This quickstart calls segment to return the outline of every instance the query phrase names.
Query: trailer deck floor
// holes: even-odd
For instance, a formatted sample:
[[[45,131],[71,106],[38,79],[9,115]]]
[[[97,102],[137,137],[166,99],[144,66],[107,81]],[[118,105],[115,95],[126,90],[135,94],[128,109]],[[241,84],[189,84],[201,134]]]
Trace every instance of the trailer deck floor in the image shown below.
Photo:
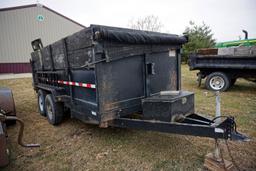
[[[3,170],[197,170],[203,168],[204,156],[214,149],[214,140],[203,138],[170,134],[122,129],[101,129],[95,126],[89,125],[73,119],[67,119],[60,126],[54,127],[49,124],[46,119],[38,114],[37,109],[36,95],[32,89],[32,82],[31,78],[23,78],[25,79],[0,80],[0,86],[6,86],[13,90],[16,106],[18,116],[25,121],[25,130],[24,141],[30,143],[41,143],[41,148],[26,149],[18,146],[16,140],[17,136],[17,132],[15,127],[8,128],[9,138],[11,150],[11,164]],[[242,170],[256,170],[256,84],[243,80],[238,80],[235,86],[221,95],[222,113],[235,115],[239,131],[248,135],[254,139],[250,142],[243,143],[235,142],[229,142],[232,154],[237,163]],[[195,92],[196,108],[196,112],[207,114],[215,112],[215,99],[212,97],[206,97],[205,95],[211,96],[210,92],[203,88],[198,88],[195,82],[196,78],[195,72],[190,72],[185,64],[182,68],[182,89]],[[229,160],[226,148],[224,154],[225,158]]]

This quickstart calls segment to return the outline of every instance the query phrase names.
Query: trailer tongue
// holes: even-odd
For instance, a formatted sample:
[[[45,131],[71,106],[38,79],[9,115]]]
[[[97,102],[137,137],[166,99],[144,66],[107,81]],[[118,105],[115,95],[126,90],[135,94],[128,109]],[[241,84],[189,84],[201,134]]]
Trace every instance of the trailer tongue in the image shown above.
[[[235,120],[232,116],[218,116],[212,119],[207,118],[201,115],[194,113],[194,109],[193,102],[194,94],[190,92],[181,91],[176,95],[155,95],[148,98],[143,99],[142,103],[143,111],[143,115],[141,119],[134,119],[127,117],[120,118],[109,121],[109,125],[116,127],[140,129],[144,130],[178,134],[186,135],[190,135],[204,137],[208,137],[218,139],[228,139],[241,141],[245,141],[249,140],[247,137],[237,132]]]
[[[117,127],[126,128],[140,129],[150,131],[155,131],[159,132],[179,134],[184,135],[188,135],[204,137],[208,137],[216,139],[228,139],[236,141],[249,141],[248,137],[244,135],[237,132],[234,127],[235,127],[235,123],[234,118],[230,117],[228,117],[223,121],[219,124],[216,124],[211,120],[206,121],[207,119],[197,114],[191,114],[185,118],[183,122],[176,122],[172,123],[168,122],[147,120],[134,119],[124,118],[115,119],[110,125]]]
[[[246,140],[247,138],[236,131],[236,125],[233,117],[228,117],[217,123],[215,119],[209,119],[194,112],[194,94],[190,92],[181,91],[180,51],[182,44],[187,43],[187,38],[183,36],[111,27],[94,25],[91,26],[63,39],[45,47],[43,47],[40,39],[33,41],[32,46],[34,50],[31,54],[31,64],[33,72],[33,82],[35,91],[38,93],[38,101],[39,111],[41,115],[46,116],[49,122],[54,125],[59,124],[62,120],[64,108],[69,108],[71,112],[71,117],[76,118],[86,123],[96,124],[102,127],[114,126],[115,127],[139,129],[205,137],[238,140]],[[136,119],[132,116],[136,112]]]

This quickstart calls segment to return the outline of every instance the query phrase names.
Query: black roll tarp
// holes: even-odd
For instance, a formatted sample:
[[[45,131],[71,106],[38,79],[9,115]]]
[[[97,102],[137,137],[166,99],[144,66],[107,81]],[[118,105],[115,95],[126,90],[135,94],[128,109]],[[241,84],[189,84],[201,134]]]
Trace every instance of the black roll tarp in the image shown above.
[[[134,44],[183,44],[187,42],[187,38],[184,36],[180,36],[172,34],[161,33],[157,32],[146,31],[121,28],[105,26],[97,25],[91,25],[90,28],[92,29],[94,36],[94,40],[99,41],[103,40],[116,42]]]

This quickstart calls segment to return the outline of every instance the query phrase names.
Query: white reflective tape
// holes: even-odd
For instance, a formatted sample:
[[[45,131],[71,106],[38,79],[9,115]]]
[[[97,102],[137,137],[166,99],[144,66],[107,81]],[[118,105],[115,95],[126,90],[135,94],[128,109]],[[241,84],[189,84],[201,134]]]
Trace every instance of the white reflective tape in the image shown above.
[[[95,89],[96,87],[96,85],[94,84],[81,83],[77,82],[66,81],[58,80],[59,81],[55,81],[58,82],[60,84],[69,85],[83,87]]]
[[[175,57],[176,55],[176,51],[174,50],[169,50],[169,57]]]
[[[91,111],[91,114],[95,116],[98,114],[94,111]]]
[[[220,128],[215,128],[215,132],[218,133],[224,133],[224,130]]]

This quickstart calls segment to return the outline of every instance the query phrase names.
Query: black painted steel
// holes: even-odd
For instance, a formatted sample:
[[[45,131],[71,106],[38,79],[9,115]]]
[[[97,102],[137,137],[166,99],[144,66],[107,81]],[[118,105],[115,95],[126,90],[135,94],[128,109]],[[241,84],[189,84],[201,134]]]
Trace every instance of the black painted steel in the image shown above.
[[[202,78],[204,78],[211,73],[216,72],[223,72],[228,75],[230,79],[235,79],[240,77],[243,78],[256,78],[256,56],[226,56],[216,55],[210,56],[212,55],[206,56],[194,54],[190,55],[188,64],[190,68],[190,70],[200,70],[201,79]]]
[[[60,98],[56,99],[61,101],[65,99],[66,106],[70,107],[72,116],[84,120],[88,117],[90,121],[100,123],[133,113],[142,111],[141,100],[161,91],[172,90],[179,90],[180,80],[178,70],[178,57],[180,50],[182,44],[186,42],[186,38],[176,35],[142,31],[129,29],[92,25],[92,26],[45,47],[41,49],[37,48],[31,55],[32,59],[33,77],[35,89],[43,88],[45,90],[55,94]],[[57,83],[57,80],[61,80],[80,83],[86,83],[96,85],[96,89],[87,88],[79,86],[63,85]],[[171,56],[169,51],[173,51]]]
[[[192,118],[196,117],[198,120],[198,122],[191,123],[183,122],[168,122],[152,120],[142,120],[138,119],[122,118],[116,119],[109,124],[115,127],[125,128],[140,129],[148,131],[153,131],[178,134],[205,137],[224,139],[228,139],[242,141],[247,141],[248,139],[249,138],[237,132],[234,128],[234,119],[231,117],[229,117],[223,121],[219,124],[215,124],[211,119],[207,123],[207,119],[199,115],[195,114],[192,114],[187,116],[187,118]],[[204,124],[201,124],[203,120]]]
[[[189,65],[191,70],[202,69],[241,69],[256,70],[256,56],[234,56],[210,55],[206,55],[208,56],[203,55],[191,54],[189,58]]]
[[[142,100],[143,110],[143,119],[150,120],[157,120],[169,122],[178,121],[184,119],[186,116],[194,113],[194,94],[190,92],[183,91],[177,95],[154,95],[150,97],[146,98]]]
[[[164,132],[213,137],[222,137],[227,138],[226,134],[215,132],[213,131],[216,126],[212,126],[213,122],[201,116],[194,114],[194,97],[193,93],[185,92],[180,91],[181,84],[180,65],[180,50],[182,45],[187,41],[187,37],[168,34],[102,26],[92,25],[91,26],[43,48],[35,48],[31,55],[31,62],[33,73],[33,84],[36,91],[40,89],[52,94],[55,102],[63,102],[66,107],[70,108],[71,116],[79,119],[86,123],[98,124],[102,127],[106,127],[112,125],[119,127],[124,127],[139,128]],[[163,91],[179,91],[180,95],[166,96],[162,96],[156,95]],[[141,119],[136,121],[130,117],[133,113],[137,113]],[[232,129],[232,126],[225,126],[224,130]],[[82,88],[81,84],[89,84],[90,86]],[[72,83],[63,85],[63,81]]]

